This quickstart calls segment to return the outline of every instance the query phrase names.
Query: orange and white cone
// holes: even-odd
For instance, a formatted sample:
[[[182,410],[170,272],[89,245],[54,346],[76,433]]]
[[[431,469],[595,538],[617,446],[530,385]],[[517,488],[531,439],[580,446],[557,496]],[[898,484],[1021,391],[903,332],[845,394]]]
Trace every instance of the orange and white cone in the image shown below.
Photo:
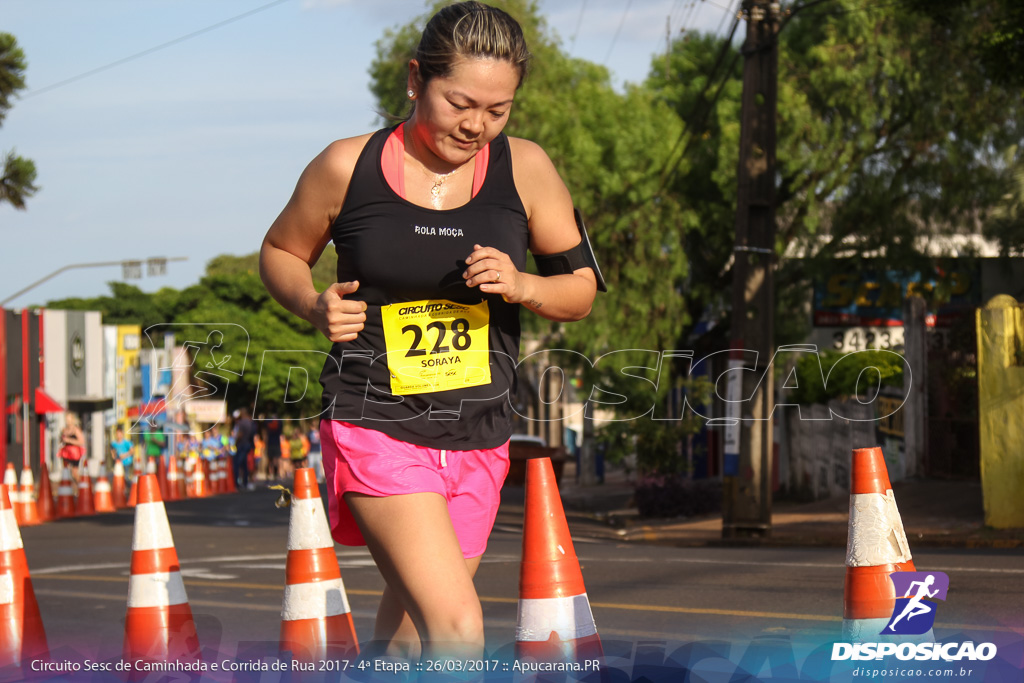
[[[79,470],[78,491],[78,496],[76,508],[77,515],[82,516],[92,515],[96,513],[93,496],[92,483],[86,466],[82,465]]]
[[[853,449],[851,471],[849,526],[844,593],[843,637],[846,642],[883,642],[894,637],[880,635],[891,617],[895,606],[895,589],[890,577],[893,572],[916,571],[903,525],[888,476],[881,447]],[[906,640],[907,636],[898,636],[899,641]]]
[[[207,484],[206,465],[201,459],[196,459],[194,467],[193,480],[193,497],[201,498],[210,496]]]
[[[125,622],[124,659],[133,661],[137,659],[149,661],[197,661],[200,657],[200,647],[192,614],[186,594],[164,504],[159,494],[159,482],[153,474],[139,477],[134,527],[127,613]]]
[[[49,658],[49,651],[38,605],[34,593],[20,532],[5,485],[0,493],[0,667],[23,665],[27,661]]]
[[[35,485],[33,473],[31,467],[24,467],[20,477],[20,488],[21,510],[20,516],[16,515],[20,526],[38,525],[42,521],[39,514],[35,497]]]
[[[130,490],[127,502],[127,506],[130,508],[135,508],[137,504],[138,487],[139,481],[143,475],[136,472]]]
[[[57,492],[57,518],[75,517],[76,513],[75,495],[70,468],[64,466]]]
[[[167,472],[167,467],[164,458],[161,457],[156,460],[156,473],[160,489],[162,500],[170,500],[168,493]],[[175,456],[170,454],[169,459],[174,460]]]
[[[237,488],[233,463],[233,459],[230,457],[225,457],[226,488],[226,493],[237,493]]]
[[[177,483],[177,500],[184,500],[189,497],[190,483],[187,474],[187,460],[179,458],[175,460],[178,462],[177,469],[178,476]]]
[[[120,460],[116,460],[113,469],[113,479],[111,495],[113,504],[116,510],[127,506],[125,478],[124,466]]]
[[[216,461],[211,459],[209,460],[200,457],[199,461],[202,462],[206,472],[207,496],[213,496],[219,494],[219,474]]]
[[[516,658],[543,662],[582,661],[603,658],[603,651],[591,610],[578,560],[575,554],[550,458],[534,458],[527,461],[526,491],[523,539],[516,635]]]
[[[358,653],[359,649],[352,616],[334,549],[326,516],[313,469],[303,468],[296,471],[289,528],[285,591],[283,604],[280,643],[281,652],[290,651],[296,661],[310,662]]]
[[[186,492],[184,497],[189,498],[195,497],[195,460],[191,458],[186,458],[184,462],[184,472],[185,490]]]
[[[223,459],[219,457],[216,457],[211,460],[211,465],[215,470],[216,481],[214,489],[217,494],[222,494],[227,492],[226,485],[226,473]]]
[[[5,471],[3,479],[3,485],[7,490],[14,512],[15,518],[20,525],[21,522],[23,509],[21,503],[21,493],[18,484],[18,477],[13,463],[8,462]]]
[[[168,470],[166,476],[166,486],[167,490],[165,500],[172,502],[179,500],[184,496],[180,496],[180,481],[181,477],[178,465],[178,457],[170,457]]]
[[[47,522],[51,521],[57,517],[56,509],[54,499],[52,493],[51,481],[47,465],[44,458],[40,465],[40,481],[39,494],[37,502],[37,506],[39,517],[41,522]]]
[[[106,475],[105,466],[101,465],[99,470],[98,475],[94,489],[94,504],[95,512],[100,513],[112,512],[116,511],[113,499],[111,487]]]

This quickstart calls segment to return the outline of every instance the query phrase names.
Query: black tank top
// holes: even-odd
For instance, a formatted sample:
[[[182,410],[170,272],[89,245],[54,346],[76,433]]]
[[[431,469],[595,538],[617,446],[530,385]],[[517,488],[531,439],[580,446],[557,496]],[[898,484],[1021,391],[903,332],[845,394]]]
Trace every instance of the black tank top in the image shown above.
[[[382,150],[392,129],[383,129],[372,135],[358,158],[341,212],[330,228],[338,257],[338,282],[359,280],[359,290],[349,297],[367,303],[365,328],[354,341],[334,344],[322,372],[324,417],[378,430],[396,439],[431,448],[459,450],[494,448],[510,438],[511,397],[515,393],[520,334],[519,306],[467,286],[462,275],[475,244],[492,247],[508,254],[519,270],[525,270],[529,222],[514,184],[508,140],[503,133],[491,142],[487,175],[478,193],[466,205],[448,210],[431,210],[402,199],[386,182],[381,165]]]

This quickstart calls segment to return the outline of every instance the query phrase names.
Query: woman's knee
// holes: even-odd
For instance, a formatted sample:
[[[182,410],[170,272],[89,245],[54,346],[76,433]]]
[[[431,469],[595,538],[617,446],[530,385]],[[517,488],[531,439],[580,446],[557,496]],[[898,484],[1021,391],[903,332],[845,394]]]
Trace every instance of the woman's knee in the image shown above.
[[[447,614],[433,615],[425,615],[425,639],[431,642],[443,643],[445,642],[482,645],[484,641],[484,627],[482,609],[478,604],[473,608],[450,609]]]

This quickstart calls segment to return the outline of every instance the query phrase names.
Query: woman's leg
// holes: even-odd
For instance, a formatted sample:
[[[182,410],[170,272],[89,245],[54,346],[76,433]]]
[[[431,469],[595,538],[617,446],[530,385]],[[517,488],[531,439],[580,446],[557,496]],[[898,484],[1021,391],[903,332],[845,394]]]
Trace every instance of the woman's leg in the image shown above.
[[[464,559],[450,519],[446,500],[437,493],[419,493],[379,497],[347,492],[344,497],[388,586],[382,606],[384,620],[378,633],[401,648],[411,642],[410,622],[418,637],[423,655],[464,658],[477,658],[482,655],[484,643],[482,610],[472,579],[476,566]]]
[[[410,660],[418,659],[421,653],[419,634],[411,618],[394,591],[386,585],[376,618],[374,633],[374,640],[381,654],[400,657]],[[464,560],[471,577],[474,576],[481,560],[480,556]]]

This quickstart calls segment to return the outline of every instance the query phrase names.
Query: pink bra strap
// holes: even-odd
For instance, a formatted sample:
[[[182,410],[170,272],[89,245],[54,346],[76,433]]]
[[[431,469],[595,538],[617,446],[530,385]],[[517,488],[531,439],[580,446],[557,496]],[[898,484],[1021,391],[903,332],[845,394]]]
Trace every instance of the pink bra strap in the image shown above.
[[[404,121],[389,136],[382,151],[381,166],[386,182],[403,199],[407,198],[405,190],[404,175]],[[472,197],[476,196],[484,184],[489,161],[489,144],[476,154],[474,161],[474,171],[472,191]]]

